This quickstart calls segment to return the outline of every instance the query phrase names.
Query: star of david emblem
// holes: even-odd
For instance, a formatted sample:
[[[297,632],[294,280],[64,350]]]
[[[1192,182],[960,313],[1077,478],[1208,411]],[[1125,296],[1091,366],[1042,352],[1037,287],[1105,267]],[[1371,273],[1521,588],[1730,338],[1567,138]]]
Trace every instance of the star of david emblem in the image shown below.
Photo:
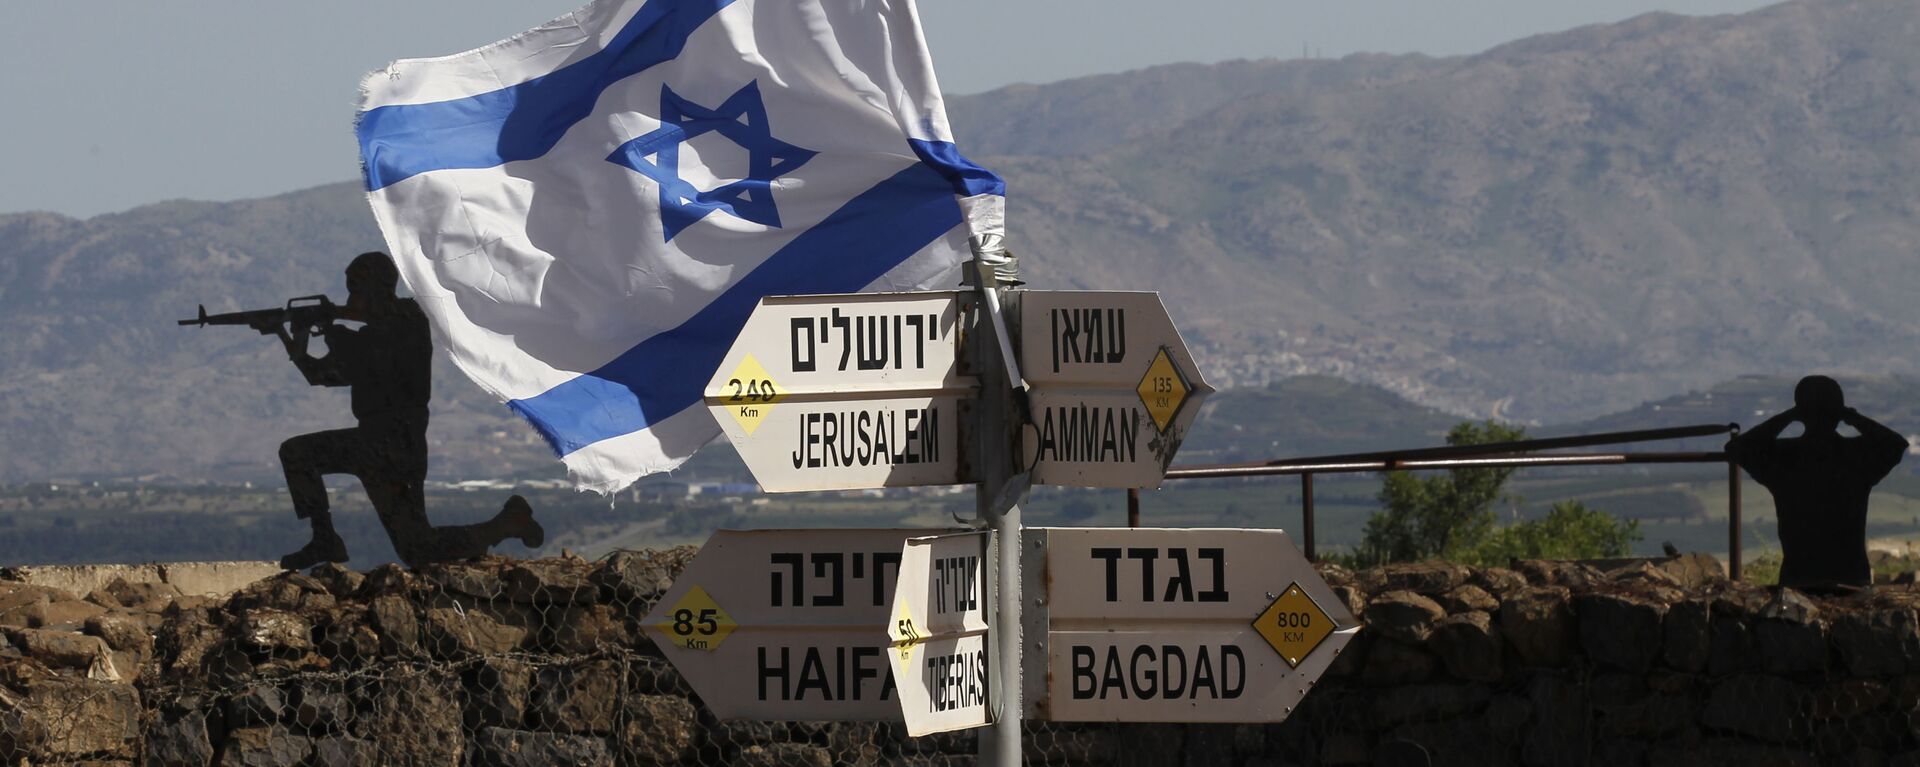
[[[715,108],[707,108],[684,98],[662,85],[661,126],[620,146],[606,159],[647,176],[659,185],[659,207],[666,239],[670,241],[677,233],[715,211],[722,211],[744,220],[775,228],[781,226],[770,183],[802,166],[817,153],[773,138],[756,82],[750,82]],[[679,170],[679,145],[708,132],[717,132],[749,152],[747,177],[702,191],[683,179]]]

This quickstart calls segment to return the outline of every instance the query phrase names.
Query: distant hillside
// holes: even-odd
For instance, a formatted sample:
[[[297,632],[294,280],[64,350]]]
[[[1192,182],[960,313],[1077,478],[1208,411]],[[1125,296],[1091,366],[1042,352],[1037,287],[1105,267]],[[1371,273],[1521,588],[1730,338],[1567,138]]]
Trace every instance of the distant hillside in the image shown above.
[[[1462,58],[1380,57],[1170,67],[972,96],[953,105],[962,144],[1021,156],[994,160],[1009,179],[1014,221],[1037,285],[1158,288],[1232,382],[1318,371],[1376,382],[1432,405],[1548,422],[1587,417],[1748,373],[1792,374],[1827,367],[1878,373],[1920,374],[1920,147],[1920,4],[1882,0],[1790,2],[1745,15],[1691,18],[1660,14],[1532,38]]]
[[[1920,80],[1920,4],[1882,0],[1799,1],[1733,17],[1652,16],[1532,38],[1464,58],[1378,57],[1172,66],[954,98],[951,108],[962,147],[1009,178],[1014,240],[1034,286],[1159,289],[1215,381],[1266,397],[1257,414],[1289,412],[1299,393],[1265,385],[1307,372],[1367,383],[1437,410],[1553,424],[1577,421],[1748,374],[1796,375],[1815,368],[1920,377]],[[272,478],[280,438],[347,421],[343,395],[305,388],[272,343],[243,330],[175,328],[202,301],[213,311],[271,305],[297,294],[343,293],[339,270],[354,253],[380,246],[361,194],[344,184],[237,203],[168,203],[83,221],[36,213],[0,219],[0,481],[155,473],[187,478]],[[441,477],[561,474],[524,425],[445,369],[437,380],[434,472]],[[1195,449],[1260,452],[1238,433],[1194,436]],[[1431,432],[1427,422],[1380,422],[1374,436]]]

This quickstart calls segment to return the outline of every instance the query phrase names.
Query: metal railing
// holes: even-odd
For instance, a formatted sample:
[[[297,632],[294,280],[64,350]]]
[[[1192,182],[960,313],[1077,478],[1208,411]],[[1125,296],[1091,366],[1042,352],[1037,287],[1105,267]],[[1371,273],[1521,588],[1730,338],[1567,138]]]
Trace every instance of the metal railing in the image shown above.
[[[1710,436],[1739,432],[1738,424],[1710,424],[1662,429],[1627,431],[1494,443],[1285,459],[1260,462],[1193,465],[1170,468],[1166,480],[1233,478],[1298,475],[1302,483],[1302,547],[1307,559],[1317,561],[1315,539],[1314,476],[1318,474],[1363,473],[1404,470],[1708,463],[1726,463],[1729,488],[1729,576],[1738,581],[1741,570],[1741,471],[1724,452],[1616,452],[1531,455],[1535,451]],[[1128,489],[1128,526],[1140,527],[1140,490]]]

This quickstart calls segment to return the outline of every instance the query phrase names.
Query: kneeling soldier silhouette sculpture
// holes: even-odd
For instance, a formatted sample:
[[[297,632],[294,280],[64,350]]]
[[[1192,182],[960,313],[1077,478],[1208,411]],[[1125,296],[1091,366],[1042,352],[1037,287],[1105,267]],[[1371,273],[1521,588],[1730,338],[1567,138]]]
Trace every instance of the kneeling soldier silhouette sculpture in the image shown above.
[[[304,569],[323,562],[347,562],[349,553],[333,526],[323,475],[344,473],[359,478],[399,557],[410,566],[483,556],[489,548],[513,537],[532,548],[543,544],[544,532],[524,498],[514,494],[495,517],[480,524],[433,527],[426,517],[423,486],[426,475],[432,340],[427,318],[414,300],[396,296],[398,271],[386,253],[372,252],[357,256],[346,269],[347,302],[337,307],[324,296],[296,297],[284,308],[208,316],[202,308],[197,319],[179,324],[243,324],[281,339],[292,361],[312,386],[351,386],[351,406],[357,426],[303,435],[284,441],[279,452],[295,514],[311,522],[313,538],[306,546],[281,558],[284,569]],[[327,354],[315,358],[307,347],[315,334],[324,340]],[[363,323],[358,330],[336,324],[337,319]]]
[[[1900,462],[1909,444],[1900,434],[1846,406],[1840,384],[1826,376],[1807,376],[1796,385],[1794,406],[1726,443],[1729,458],[1770,491],[1774,499],[1783,555],[1779,585],[1803,589],[1824,590],[1871,585],[1871,574],[1865,546],[1869,491]],[[1804,434],[1793,439],[1779,436],[1795,420],[1803,424]],[[1858,437],[1842,437],[1836,429],[1843,422],[1860,432]]]

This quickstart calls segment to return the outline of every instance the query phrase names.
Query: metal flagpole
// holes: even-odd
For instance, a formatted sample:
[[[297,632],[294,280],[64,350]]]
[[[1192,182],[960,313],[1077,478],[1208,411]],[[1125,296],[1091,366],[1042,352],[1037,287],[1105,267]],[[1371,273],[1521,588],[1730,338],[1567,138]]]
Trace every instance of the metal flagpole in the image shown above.
[[[1030,483],[1030,475],[1017,469],[1011,450],[1018,415],[1024,411],[1017,399],[1025,389],[1011,345],[1011,339],[1001,307],[998,280],[992,265],[977,259],[969,264],[969,277],[980,289],[983,330],[994,340],[975,346],[983,360],[992,357],[993,363],[982,365],[977,425],[978,469],[977,505],[981,520],[993,528],[998,550],[997,604],[992,623],[999,695],[994,725],[980,730],[977,753],[984,764],[994,767],[1018,767],[1022,762],[1022,745],[1021,519],[1020,504]]]

